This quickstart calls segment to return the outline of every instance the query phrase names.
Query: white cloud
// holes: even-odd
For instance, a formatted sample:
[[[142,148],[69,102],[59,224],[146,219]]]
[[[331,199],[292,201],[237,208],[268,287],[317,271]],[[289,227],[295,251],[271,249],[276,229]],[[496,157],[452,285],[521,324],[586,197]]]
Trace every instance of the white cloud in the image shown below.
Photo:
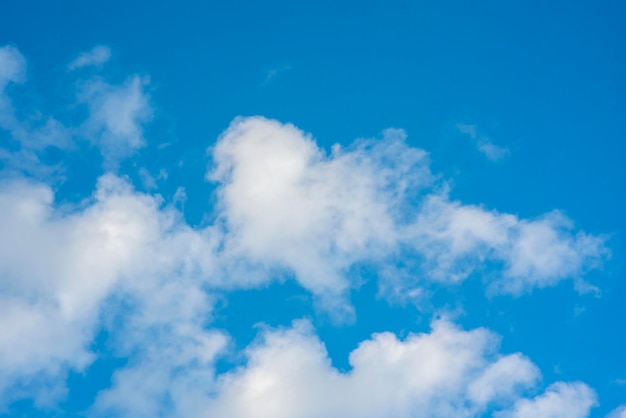
[[[205,320],[211,306],[199,286],[213,268],[214,240],[211,229],[195,232],[181,222],[180,215],[170,208],[161,208],[158,199],[134,192],[126,182],[109,174],[101,178],[93,200],[74,210],[54,207],[52,190],[46,186],[22,180],[0,183],[0,228],[3,232],[0,242],[0,329],[0,404],[27,393],[29,397],[42,398],[52,382],[61,386],[68,368],[82,370],[94,359],[89,348],[99,324],[104,303],[115,312],[112,297],[117,294],[134,301],[133,307],[136,311],[132,326],[147,328],[155,322],[186,325]],[[37,388],[32,385],[42,379],[46,382]]]
[[[80,54],[68,65],[68,70],[73,70],[81,68],[88,66],[95,66],[100,67],[110,59],[111,55],[111,51],[109,47],[102,45],[98,45],[91,50]]]
[[[575,278],[579,291],[589,287],[581,279],[588,269],[596,267],[608,253],[602,238],[575,231],[567,218],[556,211],[531,221],[450,200],[430,172],[426,152],[405,145],[403,130],[386,130],[381,140],[361,140],[346,148],[335,146],[329,156],[320,149],[310,136],[292,126],[261,118],[239,118],[220,137],[212,152],[214,165],[209,177],[220,184],[218,190],[220,218],[226,223],[225,271],[246,271],[250,285],[267,280],[269,274],[291,273],[306,288],[315,294],[320,305],[338,318],[351,318],[347,297],[349,289],[359,284],[359,278],[348,277],[349,270],[361,262],[375,265],[388,280],[381,284],[397,294],[420,294],[420,282],[459,282],[482,268],[485,262],[502,266],[500,277],[492,274],[491,291],[519,294],[536,287],[551,286],[566,278]],[[145,145],[143,126],[153,116],[144,78],[135,75],[119,86],[97,79],[84,82],[79,90],[79,100],[87,105],[89,113],[79,132],[102,150],[106,169],[114,169],[121,159],[132,155]],[[38,129],[27,129],[15,119],[12,112],[8,112],[13,137],[22,143],[19,153],[0,149],[0,158],[10,161],[14,167],[33,172],[38,162],[38,152],[48,146],[66,147],[70,130],[51,118]],[[23,57],[13,47],[4,47],[2,59],[13,64],[6,66],[3,80],[20,80],[25,67]],[[422,260],[421,264],[389,276],[390,264],[408,251]],[[147,189],[155,186],[154,177],[144,170],[140,172]],[[476,127],[464,124],[459,128],[476,137]]]
[[[356,264],[363,262],[380,266],[382,274],[399,254],[409,255],[403,258],[423,260],[418,269],[390,286],[395,293],[415,292],[415,287],[428,281],[457,282],[482,269],[487,262],[496,267],[499,274],[490,273],[491,291],[518,294],[536,287],[552,286],[564,279],[573,278],[579,281],[587,270],[597,266],[608,253],[604,245],[604,238],[574,231],[571,221],[559,212],[548,213],[536,219],[530,220],[450,200],[442,187],[438,186],[429,170],[426,152],[405,145],[403,131],[388,130],[379,141],[361,141],[346,149],[336,146],[329,156],[319,149],[311,137],[292,126],[261,118],[247,118],[234,121],[212,150],[214,166],[208,177],[220,183],[218,191],[220,212],[228,227],[227,250],[247,260],[257,261],[269,268],[285,268],[292,272],[301,284],[322,299],[328,309],[350,309],[341,301],[350,287],[358,284],[358,278],[347,278],[347,271]]]
[[[608,253],[604,243],[604,238],[574,231],[572,222],[557,210],[535,219],[529,220],[450,200],[445,194],[430,194],[419,209],[416,221],[406,229],[406,238],[424,259],[424,266],[429,277],[439,281],[461,281],[482,267],[487,262],[502,266],[501,272],[492,279],[491,290],[502,293],[520,294],[534,288],[551,286],[566,278],[581,279],[587,269],[596,267]]]
[[[499,337],[484,329],[464,331],[446,321],[434,321],[431,333],[411,334],[403,340],[388,332],[376,334],[359,344],[349,357],[351,371],[341,372],[332,366],[324,345],[315,335],[310,322],[301,320],[286,329],[264,329],[258,339],[246,349],[246,364],[230,372],[216,375],[213,365],[217,355],[224,350],[227,339],[223,334],[208,330],[187,332],[190,328],[168,327],[167,332],[147,333],[145,328],[133,336],[144,339],[149,335],[152,343],[127,367],[115,373],[111,389],[100,392],[91,416],[254,418],[321,418],[330,416],[411,418],[472,417],[495,411],[497,417],[587,417],[591,406],[595,406],[595,393],[584,384],[559,382],[549,387],[545,393],[533,399],[525,399],[523,394],[532,389],[535,393],[541,376],[535,365],[520,353],[504,355],[498,352]]]
[[[228,337],[217,331],[203,330],[199,323],[183,322],[184,326],[173,326],[166,322],[153,324],[147,328],[139,327],[132,333],[123,333],[124,338],[129,336],[140,339],[134,342],[133,350],[138,351],[132,358],[130,365],[115,372],[111,388],[101,391],[91,409],[91,415],[110,417],[114,416],[151,417],[197,417],[202,403],[209,398],[214,390],[215,378],[214,362],[217,355],[223,351],[228,341]],[[150,342],[150,348],[145,345],[146,337]],[[159,329],[159,325],[167,329]]]
[[[626,405],[617,408],[609,413],[606,418],[626,418]]]
[[[83,84],[79,95],[80,101],[89,107],[89,116],[84,125],[85,136],[99,147],[105,159],[105,167],[114,167],[122,159],[133,155],[136,151],[145,146],[145,140],[143,136],[143,125],[152,119],[152,110],[149,97],[145,90],[148,80],[139,76],[132,76],[123,85],[111,85],[99,79],[90,80]]]
[[[390,333],[374,334],[371,339],[362,342],[349,356],[351,370],[343,373],[332,367],[324,346],[311,331],[310,323],[299,321],[291,329],[265,331],[261,340],[247,349],[248,362],[245,367],[219,377],[216,395],[197,416],[220,418],[309,418],[335,417],[374,418],[382,417],[399,418],[475,417],[491,410],[514,408],[508,416],[525,417],[530,408],[559,415],[531,415],[535,417],[586,417],[594,398],[593,392],[582,384],[556,383],[545,394],[533,400],[519,400],[525,390],[534,387],[539,377],[538,369],[521,354],[502,355],[498,353],[498,338],[484,329],[463,331],[445,321],[435,322],[430,334],[412,334],[402,341]]]
[[[548,387],[545,393],[533,399],[524,399],[517,402],[512,410],[506,413],[496,415],[497,418],[583,418],[588,417],[590,409],[597,405],[596,395],[593,390],[583,383],[577,382],[570,383],[558,382]]]
[[[403,203],[405,193],[417,191],[431,182],[425,151],[408,148],[403,142],[403,132],[387,131],[382,141],[362,141],[346,151],[336,146],[330,156],[326,156],[309,136],[292,126],[261,118],[236,119],[220,138],[213,151],[215,166],[209,178],[222,183],[218,192],[220,210],[228,225],[228,249],[241,257],[273,266],[291,269],[302,285],[324,299],[324,304],[335,303],[337,297],[344,295],[350,284],[344,273],[354,263],[383,256],[395,242],[397,234],[394,215]]]
[[[479,133],[476,125],[464,124],[458,124],[457,128],[460,133],[465,134],[470,137],[479,151],[488,159],[495,162],[502,160],[510,155],[510,151],[508,148],[496,145],[492,142],[490,138]]]

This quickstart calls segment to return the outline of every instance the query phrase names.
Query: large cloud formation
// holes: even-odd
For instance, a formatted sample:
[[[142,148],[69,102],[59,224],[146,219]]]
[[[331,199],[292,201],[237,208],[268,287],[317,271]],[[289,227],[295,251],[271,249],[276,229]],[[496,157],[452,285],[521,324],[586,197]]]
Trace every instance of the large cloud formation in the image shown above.
[[[318,418],[336,416],[363,418],[391,417],[396,418],[474,417],[486,414],[502,418],[586,418],[597,400],[594,391],[581,382],[556,382],[535,398],[523,398],[524,393],[536,387],[541,374],[532,362],[519,353],[505,355],[498,353],[498,337],[483,328],[465,332],[444,320],[437,320],[430,333],[410,335],[402,341],[390,332],[377,334],[361,343],[349,356],[351,371],[341,372],[332,366],[323,344],[314,334],[310,322],[296,320],[291,328],[267,330],[246,351],[247,361],[245,365],[231,372],[216,376],[201,363],[189,369],[188,358],[168,357],[166,362],[147,362],[117,373],[113,389],[102,393],[96,405],[96,416],[119,416],[152,417],[158,416],[232,418]],[[211,346],[206,351],[209,357],[216,353]]]
[[[155,198],[135,193],[127,183],[111,174],[100,178],[94,197],[79,208],[53,208],[53,192],[46,186],[25,181],[4,181],[0,190],[0,225],[3,232],[0,242],[0,274],[2,281],[0,312],[0,368],[3,372],[0,387],[9,389],[14,382],[28,382],[42,374],[56,376],[67,366],[81,371],[92,359],[88,347],[93,339],[105,302],[119,292],[133,301],[133,311],[139,312],[127,326],[144,326],[163,320],[169,325],[210,308],[205,293],[198,288],[200,281],[188,283],[189,277],[210,276],[212,247],[211,231],[193,231],[181,222],[177,213],[160,209]]]
[[[281,266],[290,270],[302,285],[332,305],[352,285],[346,273],[353,264],[367,262],[386,266],[392,257],[409,255],[423,260],[412,273],[413,283],[394,282],[398,294],[423,281],[457,282],[467,278],[487,263],[497,266],[499,273],[492,276],[492,290],[503,293],[520,294],[533,288],[551,286],[565,279],[580,280],[587,269],[597,266],[607,253],[603,238],[574,231],[572,222],[558,210],[529,220],[451,200],[444,185],[437,183],[429,170],[427,152],[406,145],[404,131],[386,130],[381,140],[361,140],[346,149],[336,146],[328,156],[317,146],[311,137],[293,126],[257,117],[236,119],[213,148],[214,167],[208,178],[220,182],[219,207],[228,227],[228,247],[244,257],[272,266]]]
[[[236,119],[211,148],[211,167],[206,177],[216,183],[215,222],[203,227],[190,227],[181,212],[160,196],[136,191],[129,179],[117,172],[119,159],[131,156],[144,146],[143,127],[152,113],[143,77],[133,76],[119,86],[97,78],[82,81],[76,94],[88,114],[78,124],[65,126],[52,117],[36,129],[17,118],[6,86],[25,80],[25,60],[16,48],[0,48],[0,127],[17,146],[0,152],[5,168],[0,179],[0,376],[0,407],[22,398],[32,398],[39,407],[50,406],[63,397],[67,372],[85,370],[95,360],[94,338],[106,329],[112,351],[129,363],[114,374],[111,387],[101,392],[89,413],[95,416],[264,417],[416,417],[471,416],[493,412],[503,417],[586,417],[596,401],[594,392],[581,382],[557,382],[535,397],[526,398],[529,390],[537,394],[540,372],[523,354],[499,354],[497,336],[484,329],[464,331],[445,321],[434,321],[432,332],[400,339],[391,333],[374,334],[350,354],[351,371],[343,373],[332,367],[324,346],[306,321],[296,321],[290,329],[267,330],[246,350],[247,363],[234,371],[216,374],[215,361],[230,349],[227,332],[210,328],[215,292],[262,285],[289,276],[314,295],[320,309],[341,321],[357,315],[350,306],[350,294],[363,280],[354,274],[354,268],[365,264],[378,272],[381,287],[406,298],[422,287],[454,284],[483,272],[491,292],[518,294],[573,278],[579,286],[586,271],[600,265],[608,253],[603,238],[575,230],[572,222],[558,211],[527,219],[451,200],[444,182],[430,172],[427,152],[407,145],[403,130],[386,130],[380,139],[364,140],[325,153],[310,136],[293,126],[258,117]],[[106,172],[99,178],[91,196],[74,203],[61,203],[41,174],[46,169],[38,154],[49,145],[64,150],[78,136],[101,148]]]

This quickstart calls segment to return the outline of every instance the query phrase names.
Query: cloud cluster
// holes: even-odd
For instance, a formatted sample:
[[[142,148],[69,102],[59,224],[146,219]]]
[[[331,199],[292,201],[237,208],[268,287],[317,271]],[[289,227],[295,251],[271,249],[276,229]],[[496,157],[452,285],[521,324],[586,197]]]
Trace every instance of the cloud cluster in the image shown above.
[[[345,295],[351,284],[346,276],[347,270],[357,262],[385,257],[397,239],[397,226],[393,215],[401,209],[405,195],[423,187],[431,181],[425,152],[407,147],[403,142],[403,133],[389,130],[381,142],[363,141],[347,151],[335,146],[331,156],[326,156],[309,136],[292,126],[261,118],[242,118],[235,121],[221,137],[213,150],[214,167],[209,178],[220,183],[218,208],[228,228],[227,249],[239,257],[260,262],[266,266],[289,269],[300,283],[329,304]]]
[[[247,350],[248,362],[246,367],[220,377],[217,399],[209,403],[207,416],[226,418],[306,418],[334,416],[367,417],[474,417],[493,405],[506,405],[518,397],[521,390],[533,385],[538,377],[538,369],[527,359],[518,353],[506,356],[497,354],[497,338],[483,329],[465,332],[444,321],[434,323],[432,332],[428,334],[410,335],[403,341],[390,333],[374,334],[371,339],[362,342],[350,355],[351,371],[342,373],[333,368],[323,345],[312,333],[310,324],[297,321],[291,329],[265,332],[260,342]]]
[[[465,332],[444,320],[434,321],[431,333],[412,334],[400,341],[393,333],[374,334],[370,339],[361,342],[349,357],[351,369],[347,372],[340,372],[332,366],[323,344],[315,335],[309,322],[300,320],[287,329],[266,329],[255,343],[246,349],[247,364],[233,371],[216,376],[200,362],[189,370],[186,365],[174,372],[187,359],[186,355],[167,356],[149,364],[136,366],[119,372],[115,377],[115,388],[103,393],[98,401],[96,415],[113,416],[157,417],[162,416],[234,418],[318,418],[331,416],[408,418],[473,417],[488,414],[501,418],[566,418],[587,417],[591,408],[596,405],[595,392],[580,382],[558,382],[548,387],[544,393],[532,398],[525,398],[523,394],[536,387],[541,375],[532,362],[519,353],[504,355],[498,352],[498,337],[483,328]],[[208,358],[214,355],[218,343],[204,348]]]
[[[133,314],[124,319],[127,327],[147,329],[156,322],[172,325],[177,321],[203,321],[211,304],[206,301],[207,296],[199,288],[200,282],[190,278],[210,276],[212,246],[211,230],[193,231],[180,220],[180,215],[167,209],[161,210],[158,200],[150,196],[135,193],[125,181],[112,175],[105,175],[100,180],[93,198],[78,208],[55,208],[53,202],[53,195],[49,187],[21,180],[4,183],[0,189],[0,223],[4,238],[0,242],[0,274],[2,281],[0,296],[0,367],[1,372],[0,393],[17,381],[29,381],[42,373],[62,380],[67,367],[81,371],[94,358],[88,349],[98,328],[105,302],[119,293],[133,300]],[[116,306],[113,300],[108,306]]]
[[[329,156],[319,148],[311,137],[293,126],[257,117],[237,119],[222,135],[212,151],[214,166],[208,177],[219,183],[219,210],[228,227],[227,248],[241,257],[267,265],[289,269],[303,286],[332,305],[355,284],[348,276],[349,268],[358,263],[378,264],[381,269],[397,256],[420,259],[420,264],[409,272],[410,279],[392,284],[395,293],[406,293],[414,286],[427,282],[458,282],[481,270],[486,262],[497,267],[490,279],[492,291],[517,295],[536,287],[550,286],[570,277],[579,281],[587,270],[597,266],[608,253],[602,237],[574,231],[572,222],[558,210],[531,220],[451,200],[446,190],[429,170],[427,153],[406,144],[404,131],[387,130],[380,140],[359,141],[345,150],[336,145]]]
[[[206,332],[203,340],[181,345],[181,335],[173,333],[177,340],[175,350],[171,344],[158,338],[159,350],[153,350],[139,361],[115,374],[112,388],[101,393],[91,413],[95,416],[258,418],[318,418],[331,416],[417,418],[493,416],[499,418],[585,418],[597,403],[594,391],[581,382],[557,382],[535,397],[524,397],[530,391],[536,392],[541,375],[535,365],[520,353],[504,354],[498,353],[498,337],[485,329],[464,331],[444,320],[434,321],[431,333],[411,334],[402,341],[390,332],[375,334],[350,353],[350,371],[341,372],[333,367],[323,344],[314,333],[309,321],[298,320],[288,329],[265,329],[256,341],[246,349],[246,364],[230,372],[216,375],[211,363],[224,347],[224,335]]]
[[[400,339],[392,333],[375,334],[350,353],[351,371],[341,372],[332,366],[325,349],[309,322],[297,321],[288,329],[267,330],[246,350],[247,362],[235,371],[217,374],[214,362],[230,349],[228,332],[211,328],[216,292],[261,286],[279,278],[291,278],[313,294],[321,309],[342,320],[354,316],[349,295],[363,281],[353,270],[366,265],[378,273],[381,287],[408,298],[422,287],[457,283],[475,274],[483,274],[491,292],[518,294],[573,278],[581,285],[585,271],[600,265],[608,253],[603,238],[575,230],[572,222],[557,211],[528,220],[450,199],[445,183],[430,171],[427,152],[407,145],[404,131],[387,129],[380,139],[360,140],[347,147],[335,146],[327,154],[310,135],[293,126],[259,117],[237,118],[210,149],[211,167],[206,177],[216,185],[215,223],[191,228],[175,205],[158,195],[138,192],[116,168],[121,159],[128,158],[145,145],[143,127],[153,115],[144,77],[132,76],[119,86],[96,77],[79,83],[78,100],[86,108],[88,116],[66,126],[53,119],[34,129],[16,116],[5,86],[25,80],[25,60],[15,47],[0,48],[0,127],[41,165],[37,153],[49,146],[68,149],[47,138],[85,138],[102,151],[105,166],[91,196],[75,203],[60,203],[50,185],[25,175],[0,175],[0,408],[20,398],[33,398],[37,406],[50,406],[64,395],[67,371],[84,371],[99,354],[93,344],[98,331],[107,330],[109,349],[129,363],[114,373],[111,386],[101,392],[89,412],[92,416],[257,418],[350,416],[355,417],[469,417],[492,412],[499,417],[586,417],[596,402],[595,393],[581,382],[557,382],[538,395],[541,373],[522,353],[499,354],[497,336],[484,329],[464,331],[444,320],[433,322],[432,332]],[[95,50],[78,57],[69,67],[102,64],[109,56]],[[4,149],[6,159],[16,160],[16,152]]]

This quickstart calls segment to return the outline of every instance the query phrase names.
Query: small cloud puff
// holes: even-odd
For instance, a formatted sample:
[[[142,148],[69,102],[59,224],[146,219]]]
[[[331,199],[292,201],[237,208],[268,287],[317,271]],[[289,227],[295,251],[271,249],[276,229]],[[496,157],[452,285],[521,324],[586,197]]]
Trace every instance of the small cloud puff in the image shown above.
[[[80,54],[67,66],[70,71],[85,67],[92,66],[100,67],[110,59],[111,55],[111,51],[109,47],[103,45],[95,46],[92,50]]]
[[[485,157],[491,161],[497,162],[509,156],[511,151],[508,148],[496,145],[486,136],[479,133],[476,125],[468,124],[458,124],[457,128],[459,132],[470,137],[474,143],[478,151],[482,153]]]

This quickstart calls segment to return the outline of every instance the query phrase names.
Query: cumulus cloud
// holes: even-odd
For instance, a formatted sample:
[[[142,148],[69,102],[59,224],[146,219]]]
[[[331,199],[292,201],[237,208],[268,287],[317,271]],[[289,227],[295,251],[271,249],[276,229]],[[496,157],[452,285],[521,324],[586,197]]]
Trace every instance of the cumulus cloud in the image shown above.
[[[607,254],[603,238],[575,231],[572,222],[563,214],[555,211],[531,220],[451,200],[445,188],[430,172],[426,151],[407,146],[402,130],[387,130],[380,140],[360,141],[345,149],[335,146],[329,156],[317,146],[311,136],[292,126],[261,118],[242,118],[234,121],[212,150],[214,165],[208,177],[221,184],[218,190],[220,214],[227,224],[229,234],[226,238],[228,250],[246,259],[291,271],[302,285],[331,305],[357,283],[346,274],[357,263],[377,264],[382,271],[400,255],[421,260],[419,267],[409,274],[413,279],[397,281],[391,286],[398,293],[411,292],[410,287],[427,282],[458,282],[479,271],[488,262],[500,272],[491,276],[491,289],[496,292],[519,294],[536,287],[551,286],[566,278],[580,279],[587,270],[598,265]]]
[[[98,45],[91,50],[80,54],[68,65],[68,70],[73,70],[89,66],[93,66],[100,67],[110,59],[111,55],[111,51],[109,47],[102,45]]]
[[[220,418],[312,418],[348,416],[358,418],[392,417],[399,418],[474,417],[495,409],[515,408],[503,416],[564,417],[582,417],[587,415],[594,396],[590,389],[581,384],[557,383],[535,400],[520,400],[524,390],[535,386],[539,376],[537,368],[520,353],[505,355],[498,353],[498,337],[483,329],[464,331],[445,321],[435,322],[431,333],[410,335],[402,341],[390,333],[374,334],[371,339],[362,342],[349,356],[351,370],[344,373],[332,367],[324,346],[313,333],[309,323],[300,321],[290,329],[265,331],[260,341],[248,348],[246,366],[219,377],[215,399],[209,400],[201,416]],[[524,415],[532,408],[558,415]]]
[[[117,354],[130,359],[129,366],[115,373],[111,389],[101,393],[92,412],[96,415],[171,416],[196,416],[199,410],[214,416],[276,416],[278,409],[292,416],[323,416],[336,413],[360,416],[389,409],[400,418],[423,410],[431,416],[466,416],[518,399],[521,390],[534,384],[539,372],[522,354],[497,355],[497,339],[485,330],[464,332],[445,322],[435,323],[432,333],[409,337],[404,342],[385,332],[361,344],[350,357],[353,370],[345,375],[331,368],[323,347],[305,322],[297,323],[293,329],[265,333],[262,341],[250,347],[248,367],[216,378],[213,362],[229,341],[225,333],[207,329],[213,304],[210,289],[254,286],[272,279],[271,269],[289,268],[301,284],[326,302],[325,309],[337,309],[336,298],[347,307],[346,290],[355,283],[347,271],[356,263],[370,262],[382,264],[407,246],[425,258],[423,271],[433,280],[459,280],[489,257],[504,260],[503,280],[559,280],[584,265],[573,261],[602,246],[601,239],[571,233],[561,215],[528,221],[451,201],[432,185],[437,182],[428,169],[426,152],[406,146],[402,131],[387,131],[380,141],[362,141],[346,149],[336,147],[326,156],[309,137],[294,127],[259,118],[237,120],[224,134],[213,149],[214,165],[210,177],[218,182],[219,223],[202,229],[190,228],[176,209],[161,204],[160,198],[137,192],[125,179],[109,174],[101,177],[93,197],[76,207],[56,206],[51,187],[27,180],[2,180],[0,191],[0,220],[5,239],[0,240],[1,309],[0,368],[0,392],[5,402],[27,395],[42,403],[61,394],[67,369],[84,370],[94,358],[89,346],[99,326],[109,327]],[[547,403],[541,397],[514,405],[518,415]],[[285,389],[297,390],[302,402],[293,403],[282,394]],[[567,395],[566,386],[546,392],[545,399]],[[403,380],[402,391],[388,384],[392,378]],[[313,402],[313,397],[329,401],[324,405]],[[357,399],[369,399],[366,409]]]
[[[53,194],[49,187],[23,180],[2,183],[0,190],[0,228],[3,232],[0,242],[0,274],[2,278],[0,297],[0,377],[0,394],[9,399],[20,396],[19,386],[30,386],[44,375],[48,377],[45,387],[29,389],[30,396],[38,397],[49,382],[61,383],[68,368],[82,370],[94,359],[88,348],[98,327],[104,302],[118,291],[133,299],[137,316],[132,325],[153,323],[163,317],[170,326],[187,311],[188,324],[193,320],[202,321],[211,305],[204,298],[199,282],[189,278],[206,277],[211,269],[212,240],[210,231],[193,231],[180,221],[176,212],[161,207],[157,199],[137,193],[122,179],[108,175],[101,178],[92,200],[76,210],[54,207]],[[171,304],[178,300],[185,302],[187,309]]]
[[[212,330],[205,330],[197,324],[169,328],[169,324],[165,323],[168,328],[165,332],[158,330],[155,325],[148,328],[138,328],[132,336],[144,339],[149,336],[153,347],[144,348],[144,343],[133,347],[141,352],[132,358],[130,365],[114,373],[111,387],[100,392],[90,412],[90,416],[121,417],[196,417],[201,416],[202,403],[209,399],[215,388],[215,372],[214,363],[217,355],[224,351],[229,338],[223,333]]]
[[[222,184],[218,192],[221,214],[228,224],[229,236],[229,249],[240,256],[272,266],[284,267],[292,270],[301,284],[330,303],[336,296],[341,295],[351,286],[344,272],[355,262],[382,257],[394,243],[396,235],[393,213],[401,205],[404,194],[422,188],[431,181],[425,152],[404,146],[402,131],[387,131],[383,142],[363,141],[347,151],[335,146],[331,156],[326,156],[309,136],[292,126],[260,118],[236,120],[219,140],[213,151],[214,167],[209,178]]]
[[[149,97],[145,90],[148,83],[148,79],[138,76],[132,76],[121,85],[112,85],[100,79],[89,80],[82,85],[78,99],[89,107],[89,116],[83,126],[86,137],[99,147],[105,160],[105,165],[110,168],[115,167],[121,159],[131,156],[139,149],[145,146],[145,140],[143,136],[143,125],[152,119],[152,109]]]
[[[506,354],[498,353],[499,337],[482,328],[465,331],[444,320],[434,321],[431,333],[411,334],[403,340],[388,332],[376,334],[359,344],[349,357],[351,370],[342,373],[332,366],[324,345],[317,337],[309,321],[299,320],[287,329],[264,329],[256,342],[246,349],[246,364],[230,372],[216,374],[212,363],[226,345],[226,336],[212,331],[204,331],[200,338],[186,338],[180,332],[163,333],[140,359],[114,375],[112,388],[100,393],[91,416],[258,418],[319,418],[332,416],[413,418],[472,417],[494,412],[496,417],[587,417],[595,401],[595,393],[584,384],[561,382],[549,386],[545,393],[532,399],[523,398],[525,393],[536,388],[541,375],[534,364],[520,353]]]

